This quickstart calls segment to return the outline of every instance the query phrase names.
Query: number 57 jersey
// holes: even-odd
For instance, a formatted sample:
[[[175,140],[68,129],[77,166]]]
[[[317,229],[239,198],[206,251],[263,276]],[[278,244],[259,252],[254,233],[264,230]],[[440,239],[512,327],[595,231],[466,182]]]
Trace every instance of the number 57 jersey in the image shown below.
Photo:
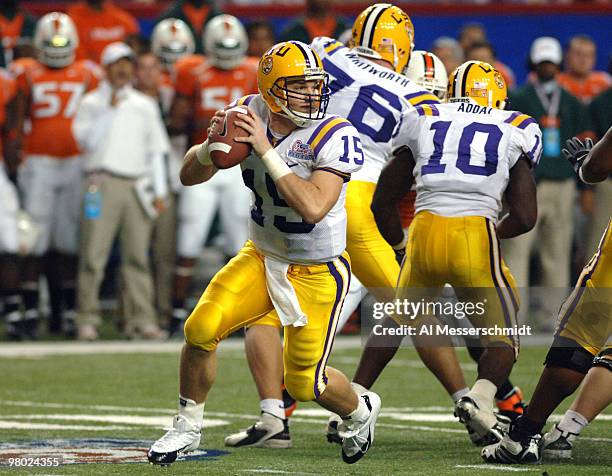
[[[416,212],[429,211],[438,215],[453,217],[462,216],[481,216],[491,219],[495,224],[502,207],[502,197],[508,183],[510,170],[523,156],[534,166],[538,164],[542,151],[542,138],[540,129],[536,121],[528,115],[478,105],[472,102],[454,102],[444,104],[419,106],[405,114],[393,140],[394,151],[404,146],[410,148],[415,160],[414,176],[416,183],[417,197],[415,206]]]
[[[344,182],[339,198],[325,217],[316,224],[305,222],[299,214],[288,205],[276,187],[260,157],[253,152],[241,165],[244,183],[252,192],[250,238],[261,253],[294,264],[324,263],[337,258],[346,249],[346,215],[345,206],[346,184],[350,179],[352,173],[360,169],[364,161],[359,135],[353,126],[341,117],[328,115],[306,127],[296,129],[283,138],[274,138],[268,128],[268,138],[281,158],[288,164],[292,172],[306,181],[316,171],[330,173],[342,178]],[[251,95],[238,100],[237,105],[246,105],[262,119],[266,128],[268,124],[268,109],[260,95]]]

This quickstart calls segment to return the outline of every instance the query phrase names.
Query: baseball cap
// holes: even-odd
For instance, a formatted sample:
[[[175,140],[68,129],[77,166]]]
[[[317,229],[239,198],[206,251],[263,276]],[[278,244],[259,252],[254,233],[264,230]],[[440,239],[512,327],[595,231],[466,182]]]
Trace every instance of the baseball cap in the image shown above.
[[[533,43],[530,52],[530,59],[533,64],[538,64],[544,62],[551,62],[555,64],[560,65],[562,61],[562,49],[558,40],[552,37],[539,37]]]
[[[107,66],[116,62],[123,58],[127,58],[131,59],[134,57],[134,53],[132,49],[126,44],[122,42],[114,42],[107,45],[102,52],[101,57],[101,63],[103,66]]]

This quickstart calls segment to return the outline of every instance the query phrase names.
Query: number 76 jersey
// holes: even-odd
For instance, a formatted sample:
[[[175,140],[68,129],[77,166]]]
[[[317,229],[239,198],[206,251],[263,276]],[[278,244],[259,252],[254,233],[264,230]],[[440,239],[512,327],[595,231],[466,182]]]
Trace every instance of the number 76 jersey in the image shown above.
[[[537,122],[529,116],[521,113],[480,106],[472,102],[455,102],[442,104],[418,106],[404,115],[393,139],[394,150],[407,146],[411,151],[415,160],[414,174],[416,185],[417,197],[415,206],[416,212],[427,211],[444,216],[483,216],[496,222],[502,207],[502,197],[508,184],[510,171],[520,158],[526,158],[534,168],[539,161],[542,151],[542,135]]]
[[[288,165],[293,173],[307,181],[316,170],[334,174],[344,180],[339,198],[324,218],[316,224],[305,222],[299,214],[289,206],[276,187],[261,159],[254,152],[240,164],[245,185],[252,190],[250,237],[260,252],[289,263],[319,263],[331,261],[340,255],[346,248],[346,218],[345,203],[346,185],[353,173],[360,169],[365,160],[358,133],[348,121],[338,116],[327,115],[324,119],[317,121],[306,127],[296,129],[282,139],[274,139],[268,128],[268,137],[279,155]],[[247,105],[263,120],[266,127],[268,123],[268,109],[260,95],[251,95],[236,102],[240,105]]]

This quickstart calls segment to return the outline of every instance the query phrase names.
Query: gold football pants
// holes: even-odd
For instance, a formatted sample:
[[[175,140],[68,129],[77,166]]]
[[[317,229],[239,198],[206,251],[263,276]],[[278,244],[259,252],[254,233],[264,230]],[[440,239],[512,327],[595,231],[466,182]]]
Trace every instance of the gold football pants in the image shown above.
[[[348,256],[344,254],[332,262],[309,265],[290,265],[288,272],[288,277],[295,290],[300,306],[308,318],[308,325],[301,327],[285,326],[283,356],[285,385],[290,394],[298,401],[308,401],[316,399],[325,390],[327,379],[325,368],[332,346],[340,313],[350,280],[350,267]],[[264,257],[250,240],[232,260],[217,273],[204,292],[185,325],[185,335],[188,345],[207,351],[214,351],[220,341],[236,330],[253,323],[273,310],[273,305],[268,294],[265,275]]]
[[[594,355],[611,346],[609,338],[612,331],[612,224],[609,222],[596,252],[589,262],[582,271],[574,288],[562,305],[559,312],[556,335],[571,339]]]
[[[446,283],[452,285],[459,301],[484,304],[484,314],[468,317],[475,328],[512,328],[517,325],[517,316],[519,301],[513,277],[501,258],[500,247],[493,223],[485,218],[476,216],[460,217],[445,217],[424,211],[417,214],[410,225],[406,256],[400,274],[397,293],[397,298],[415,300],[420,294],[412,288],[428,288],[422,292],[424,296],[435,297]],[[518,356],[519,340],[517,335],[489,335],[480,337],[483,343],[501,342],[513,347]],[[400,317],[396,319],[401,324],[408,324]]]

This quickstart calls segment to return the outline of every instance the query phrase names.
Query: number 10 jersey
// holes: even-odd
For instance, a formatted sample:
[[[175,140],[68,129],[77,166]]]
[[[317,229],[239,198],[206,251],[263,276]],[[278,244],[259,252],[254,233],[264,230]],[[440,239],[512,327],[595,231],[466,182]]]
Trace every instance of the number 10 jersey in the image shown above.
[[[415,160],[414,174],[417,193],[416,212],[425,211],[448,217],[467,216],[483,216],[496,222],[502,207],[502,197],[508,183],[510,171],[520,158],[525,157],[534,167],[538,162],[542,152],[542,135],[537,122],[528,115],[477,105],[472,101],[418,106],[404,115],[393,141],[394,150],[404,147],[410,148]]]

